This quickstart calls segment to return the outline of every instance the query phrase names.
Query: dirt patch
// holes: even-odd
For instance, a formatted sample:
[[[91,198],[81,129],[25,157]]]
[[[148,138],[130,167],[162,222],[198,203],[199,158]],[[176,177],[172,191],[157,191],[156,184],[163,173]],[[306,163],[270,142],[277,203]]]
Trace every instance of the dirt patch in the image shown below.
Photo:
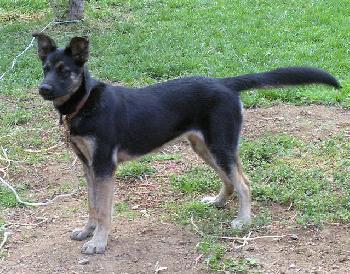
[[[155,273],[156,265],[168,268],[160,273],[206,273],[204,261],[196,263],[197,254],[196,245],[201,239],[190,230],[168,222],[164,222],[162,205],[176,195],[169,185],[168,172],[180,173],[191,165],[199,161],[186,142],[180,140],[163,148],[164,152],[182,153],[182,160],[156,162],[157,176],[117,180],[116,201],[126,201],[138,213],[131,218],[115,216],[107,252],[103,255],[83,256],[80,252],[81,242],[76,242],[69,239],[69,234],[72,229],[83,224],[86,219],[86,192],[83,188],[71,198],[67,198],[47,207],[6,209],[2,214],[7,222],[13,224],[8,228],[14,233],[6,245],[7,256],[0,259],[1,273]],[[350,266],[349,225],[329,225],[320,230],[313,228],[303,229],[283,224],[283,218],[293,218],[293,214],[284,208],[276,206],[271,208],[274,220],[264,234],[273,235],[296,234],[297,238],[288,236],[278,240],[268,239],[258,240],[238,250],[232,248],[228,255],[234,258],[255,258],[263,273],[347,273]],[[246,111],[243,137],[254,139],[266,135],[285,133],[308,140],[321,140],[342,132],[350,133],[350,111],[346,110],[321,106],[307,106],[299,107],[287,105],[279,105],[270,108],[262,109],[250,109]],[[67,171],[67,164],[57,162],[38,171],[37,176],[28,177],[26,181],[34,181],[29,190],[40,194],[36,198],[43,198],[45,193],[62,193],[65,181],[76,181],[73,175]],[[44,182],[34,183],[38,177],[49,178]],[[253,208],[258,206],[254,203]]]
[[[188,231],[169,223],[162,223],[154,217],[142,217],[132,220],[116,220],[110,237],[108,250],[104,255],[94,256],[83,256],[80,252],[81,242],[69,241],[70,228],[76,223],[83,223],[83,219],[75,216],[74,220],[66,220],[58,223],[51,223],[44,228],[38,228],[36,233],[30,237],[30,241],[21,244],[12,242],[10,249],[15,248],[15,252],[10,254],[9,258],[3,267],[3,271],[14,273],[154,273],[157,267],[166,267],[169,273],[183,273],[189,271],[200,273],[195,264],[196,253],[194,247],[199,240],[195,235]]]
[[[272,226],[269,230],[270,235],[294,234],[298,236],[290,236],[277,240],[257,240],[242,250],[242,256],[255,258],[262,267],[264,272],[277,273],[348,273],[350,265],[350,252],[349,245],[350,241],[349,237],[350,229],[345,226],[332,226],[319,230],[315,228],[303,229],[282,228],[278,226]]]

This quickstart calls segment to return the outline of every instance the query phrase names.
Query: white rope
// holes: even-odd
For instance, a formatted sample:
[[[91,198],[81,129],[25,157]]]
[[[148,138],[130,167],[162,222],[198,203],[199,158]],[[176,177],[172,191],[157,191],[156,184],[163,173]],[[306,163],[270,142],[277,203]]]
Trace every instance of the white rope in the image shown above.
[[[13,192],[15,196],[17,201],[22,204],[29,206],[43,206],[48,205],[54,202],[56,199],[64,197],[68,197],[74,195],[77,191],[79,189],[77,189],[71,193],[65,194],[61,194],[54,197],[53,199],[46,202],[27,202],[22,200],[19,196],[17,192],[14,188],[13,186],[12,186],[1,177],[0,178],[0,182]]]
[[[5,231],[3,234],[3,239],[1,243],[0,244],[0,251],[5,244],[8,238],[8,236],[12,234],[13,233],[9,232]]]
[[[11,71],[15,66],[19,57],[20,57],[32,47],[34,43],[35,37],[33,37],[30,42],[24,50],[17,55],[16,56],[13,60],[11,65],[10,66],[0,77],[0,81],[2,81],[5,75]],[[53,20],[47,24],[40,32],[41,33],[51,26],[52,25],[62,24],[75,23],[81,22],[81,20],[76,20],[58,21]]]

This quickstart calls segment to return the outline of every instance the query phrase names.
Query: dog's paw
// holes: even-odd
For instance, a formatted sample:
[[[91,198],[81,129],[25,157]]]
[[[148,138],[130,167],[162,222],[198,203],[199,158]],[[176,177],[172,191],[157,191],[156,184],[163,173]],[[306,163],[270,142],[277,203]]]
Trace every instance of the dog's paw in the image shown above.
[[[216,196],[208,196],[204,197],[201,201],[206,204],[213,205],[219,208],[221,208],[225,206],[226,202],[226,200],[220,199]]]
[[[93,254],[102,254],[105,252],[106,248],[106,243],[102,241],[93,240],[93,239],[84,244],[81,251],[84,254],[90,255]]]
[[[94,231],[94,228],[92,227],[88,228],[82,228],[84,229],[77,228],[72,231],[70,238],[73,240],[81,241],[87,239],[87,238],[92,236]]]
[[[249,218],[238,218],[234,219],[231,223],[231,227],[234,229],[236,229],[240,230],[244,228],[246,226],[250,225],[251,223],[251,219]]]

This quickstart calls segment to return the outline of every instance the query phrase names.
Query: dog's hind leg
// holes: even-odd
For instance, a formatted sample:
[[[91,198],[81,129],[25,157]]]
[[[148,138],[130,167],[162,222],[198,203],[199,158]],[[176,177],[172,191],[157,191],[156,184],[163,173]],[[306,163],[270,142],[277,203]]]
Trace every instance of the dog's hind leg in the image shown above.
[[[71,239],[81,241],[93,235],[93,233],[96,227],[97,222],[96,209],[94,203],[94,195],[95,197],[94,191],[95,193],[94,184],[93,171],[91,167],[89,167],[85,164],[83,164],[84,169],[84,173],[88,184],[88,203],[89,215],[88,220],[86,224],[83,228],[78,228],[74,229],[71,235]]]
[[[212,150],[212,154],[214,159],[217,164],[217,168],[215,168],[218,172],[224,183],[219,195],[213,198],[209,197],[204,200],[205,202],[214,203],[216,206],[218,202],[222,203],[226,202],[226,199],[231,195],[234,189],[238,193],[239,203],[239,209],[237,218],[231,222],[231,226],[234,228],[240,229],[251,222],[251,198],[249,185],[249,181],[245,175],[244,175],[239,157],[237,153],[232,158],[233,161],[231,161],[231,154],[230,150],[222,150],[219,152],[215,150]]]
[[[233,193],[234,189],[231,181],[225,173],[217,164],[212,154],[209,150],[205,142],[203,135],[199,132],[192,132],[187,135],[187,137],[190,142],[192,148],[205,162],[217,172],[220,177],[222,181],[222,186],[220,191],[217,196],[208,196],[203,198],[202,201],[206,203],[212,204],[219,208],[224,206]]]
[[[248,178],[244,174],[242,168],[240,159],[237,153],[236,155],[234,165],[231,172],[227,175],[231,180],[232,184],[237,192],[239,199],[239,210],[237,218],[232,221],[231,223],[231,227],[239,229],[251,222],[251,203],[250,184]]]

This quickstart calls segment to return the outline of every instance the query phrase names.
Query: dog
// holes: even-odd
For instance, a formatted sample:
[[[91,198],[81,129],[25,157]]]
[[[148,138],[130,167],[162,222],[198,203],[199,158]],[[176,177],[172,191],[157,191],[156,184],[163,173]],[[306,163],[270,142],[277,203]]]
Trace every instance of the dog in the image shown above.
[[[86,225],[81,229],[74,229],[70,238],[81,241],[93,237],[82,246],[83,254],[105,253],[108,235],[110,231],[113,194],[113,176],[118,164],[150,152],[181,135],[186,135],[194,151],[210,166],[217,172],[222,181],[222,188],[217,196],[204,198],[203,202],[223,207],[235,190],[238,194],[239,202],[238,216],[230,223],[237,229],[251,222],[251,197],[248,179],[243,172],[238,152],[239,137],[242,126],[242,105],[239,92],[251,89],[279,87],[310,84],[324,84],[340,89],[337,79],[325,71],[316,68],[300,67],[282,68],[267,72],[224,78],[190,77],[172,80],[140,88],[116,87],[94,79],[89,73],[86,63],[89,57],[89,40],[85,37],[73,37],[65,48],[58,48],[52,38],[42,33],[34,33],[38,46],[38,54],[43,66],[44,78],[39,88],[39,92],[43,99],[51,101],[63,120],[69,132],[70,145],[82,163],[88,187],[88,203],[89,215]]]

